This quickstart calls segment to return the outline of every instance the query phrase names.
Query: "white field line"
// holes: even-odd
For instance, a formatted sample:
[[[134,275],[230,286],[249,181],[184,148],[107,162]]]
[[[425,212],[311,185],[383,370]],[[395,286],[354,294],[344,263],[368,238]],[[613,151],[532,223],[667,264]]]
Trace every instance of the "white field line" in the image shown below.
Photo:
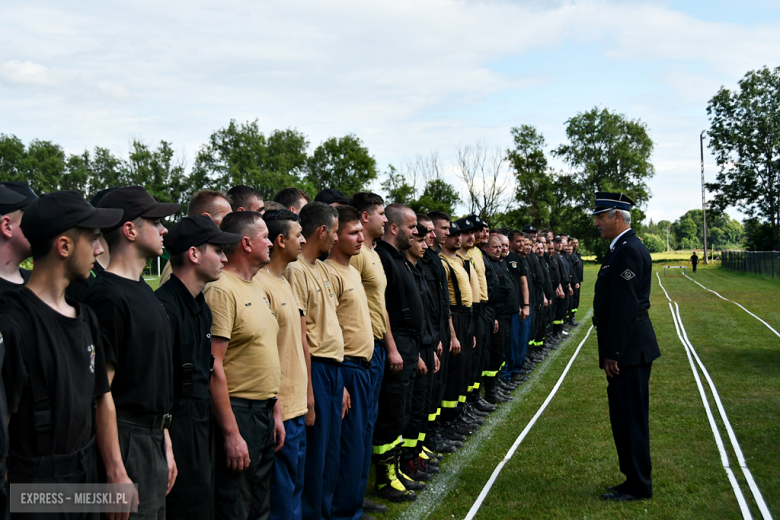
[[[678,337],[683,345],[693,373],[707,417],[712,432],[714,436],[717,448],[719,452],[722,464],[737,500],[744,519],[752,519],[747,503],[732,470],[729,465],[727,454],[721,436],[714,419],[706,394],[695,366],[688,346],[680,332],[680,327],[671,302],[668,303]]]
[[[537,412],[520,434],[502,461],[497,466],[465,518],[465,520],[472,520],[476,515],[502,469],[505,465],[513,456],[519,446],[549,404],[561,385],[574,361],[593,329],[592,324],[585,337],[581,342],[575,351],[556,384]]]
[[[676,312],[684,340],[699,366],[707,381],[729,438],[737,458],[738,463],[744,475],[753,496],[764,519],[767,520],[772,518],[771,514],[755,481],[748,467],[742,451],[726,413],[718,392],[706,368],[697,354],[695,349],[688,338],[680,314],[679,307],[675,301]]]
[[[704,289],[714,294],[725,301],[729,301],[733,303],[741,308],[746,312],[755,318],[762,323],[768,328],[776,335],[780,338],[780,333],[772,327],[769,324],[737,302],[728,299],[716,292],[707,288],[697,281],[693,279],[686,275],[684,276],[698,285]]]

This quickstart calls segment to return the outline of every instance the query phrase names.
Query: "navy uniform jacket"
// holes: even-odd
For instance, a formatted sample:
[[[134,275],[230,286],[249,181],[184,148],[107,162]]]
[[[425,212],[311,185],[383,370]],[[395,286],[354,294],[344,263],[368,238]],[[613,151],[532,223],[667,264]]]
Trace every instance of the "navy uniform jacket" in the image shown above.
[[[597,325],[599,353],[599,364],[602,369],[604,357],[618,362],[620,366],[632,366],[649,363],[661,356],[654,331],[647,312],[650,307],[650,294],[652,279],[652,263],[650,255],[633,230],[629,229],[619,240],[614,250],[608,253],[597,276],[593,305],[594,321]]]

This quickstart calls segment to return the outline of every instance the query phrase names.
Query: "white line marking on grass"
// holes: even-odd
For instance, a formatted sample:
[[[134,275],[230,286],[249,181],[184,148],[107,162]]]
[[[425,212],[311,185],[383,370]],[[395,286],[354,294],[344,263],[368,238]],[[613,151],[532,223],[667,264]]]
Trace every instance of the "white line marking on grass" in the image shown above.
[[[760,491],[748,467],[742,451],[724,408],[718,392],[706,368],[700,359],[695,349],[688,338],[680,313],[678,304],[675,302],[676,311],[683,337],[688,348],[699,366],[707,381],[724,425],[727,431],[728,436],[737,458],[738,463],[745,477],[752,494],[764,519],[771,519],[772,517]]]
[[[693,373],[707,417],[711,430],[714,436],[717,448],[719,452],[722,464],[735,495],[742,513],[743,519],[752,519],[747,503],[731,468],[730,467],[727,454],[719,431],[716,424],[703,386],[697,370],[693,361],[689,347],[682,335],[680,330],[681,320],[679,325],[671,301],[668,303],[678,337],[683,345]]]
[[[659,284],[661,288],[664,292],[668,301],[671,302],[673,302],[672,301],[667,292],[663,286],[659,275],[657,271],[656,270],[656,274],[658,279]]]
[[[502,461],[497,466],[475,502],[465,518],[465,520],[471,520],[475,517],[491,488],[504,466],[513,456],[515,452],[557,392],[582,347],[587,340],[594,327],[592,324],[585,337],[578,346],[557,382],[544,402],[530,421],[520,434]]]
[[[704,289],[714,294],[720,298],[726,301],[733,303],[741,308],[746,312],[755,318],[762,323],[768,328],[776,335],[780,338],[780,333],[769,325],[769,324],[759,317],[748,310],[743,306],[737,302],[728,299],[716,292],[707,288],[697,281],[691,278],[686,275],[684,276],[698,285]],[[660,284],[660,277],[659,282]]]

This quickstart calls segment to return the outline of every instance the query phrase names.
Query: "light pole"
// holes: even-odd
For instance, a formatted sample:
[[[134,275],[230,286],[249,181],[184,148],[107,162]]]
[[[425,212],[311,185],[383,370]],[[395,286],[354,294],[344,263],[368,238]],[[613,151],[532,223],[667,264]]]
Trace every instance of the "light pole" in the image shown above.
[[[701,176],[702,198],[703,233],[703,243],[705,254],[704,264],[709,264],[708,258],[707,241],[707,231],[706,216],[705,195],[704,172],[703,138],[706,130],[703,130],[700,135],[701,166]]]
[[[669,245],[669,227],[667,227],[666,230],[666,238],[667,252],[671,251],[670,250]]]

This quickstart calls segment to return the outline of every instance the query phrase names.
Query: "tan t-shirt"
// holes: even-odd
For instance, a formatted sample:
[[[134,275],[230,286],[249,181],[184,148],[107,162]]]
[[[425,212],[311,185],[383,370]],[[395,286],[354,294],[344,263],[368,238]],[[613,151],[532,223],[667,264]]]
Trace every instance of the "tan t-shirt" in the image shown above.
[[[465,262],[469,262],[469,267],[468,274],[471,291],[471,299],[472,303],[480,303],[480,292],[479,281],[474,261],[470,254],[463,255],[459,250],[456,254],[458,258]]]
[[[485,263],[482,251],[478,248],[474,247],[469,252],[473,260],[472,265],[476,267],[476,272],[478,277],[480,301],[484,303],[488,302],[488,288],[487,283]]]
[[[472,307],[472,292],[468,274],[464,268],[462,259],[460,257],[454,258],[449,257],[442,252],[438,254],[445,264],[444,269],[446,273],[450,303],[452,307],[457,305],[452,277],[452,272],[454,272],[461,295],[462,305],[468,307]],[[452,271],[450,269],[451,265]]]
[[[336,312],[338,302],[329,280],[329,274],[323,262],[317,259],[314,265],[310,263],[300,254],[298,260],[289,264],[284,274],[291,286],[300,308],[306,316],[306,333],[309,350],[311,356],[327,358],[342,362],[344,353],[344,343]]]
[[[262,268],[257,274],[254,279],[264,292],[270,303],[271,309],[276,316],[279,327],[279,332],[277,336],[277,343],[281,373],[281,384],[278,396],[282,410],[282,417],[284,421],[304,415],[307,411],[307,399],[308,377],[306,363],[303,350],[300,311],[297,301],[287,280],[283,278],[278,278],[269,272],[266,268]]]
[[[387,280],[381,260],[377,252],[373,249],[364,244],[359,254],[352,257],[350,264],[359,272],[366,295],[368,303],[374,339],[383,339],[387,331],[385,291],[387,284]]]
[[[277,342],[279,326],[263,290],[253,281],[246,281],[234,274],[223,270],[221,277],[205,293],[205,299],[212,312],[213,318],[211,335],[228,339],[229,343],[223,362],[230,397],[263,400],[276,396],[279,392],[281,375]]]
[[[374,345],[374,337],[366,294],[358,271],[350,265],[345,266],[333,260],[326,260],[325,264],[329,271],[334,291],[338,300],[337,314],[344,340],[344,355],[358,357],[368,361],[372,360]]]
[[[168,281],[172,273],[172,268],[169,260],[166,264],[162,271],[161,276],[159,282],[159,286],[161,286],[166,282]]]

